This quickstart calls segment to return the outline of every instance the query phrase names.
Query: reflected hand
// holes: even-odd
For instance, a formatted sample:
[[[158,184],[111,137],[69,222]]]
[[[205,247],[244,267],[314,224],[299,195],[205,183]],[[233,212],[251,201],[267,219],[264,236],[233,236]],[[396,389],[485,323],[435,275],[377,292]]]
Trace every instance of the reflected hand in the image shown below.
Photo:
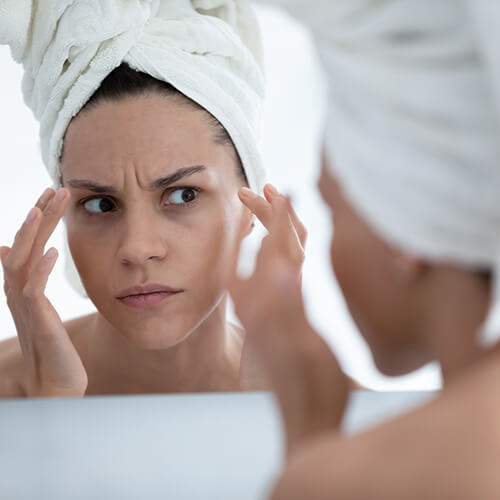
[[[57,251],[52,248],[43,254],[44,247],[64,213],[69,201],[68,190],[60,189],[55,197],[53,189],[47,189],[38,201],[17,233],[12,248],[0,246],[0,257],[4,273],[4,289],[7,299],[7,303],[13,317],[22,351],[27,379],[29,397],[73,397],[83,396],[87,387],[87,375],[81,360],[58,314],[45,295],[46,284],[57,259]]]
[[[265,192],[267,201],[260,197],[245,196],[246,190],[240,193],[241,200],[263,223],[270,233],[263,240],[253,275],[248,280],[237,277],[237,262],[233,263],[234,275],[230,288],[236,312],[246,330],[246,340],[278,399],[285,425],[288,453],[292,453],[299,445],[321,433],[338,429],[346,406],[348,393],[348,382],[333,354],[323,339],[316,333],[307,320],[303,304],[301,289],[301,278],[306,232],[291,206],[289,199],[272,193],[267,186]]]

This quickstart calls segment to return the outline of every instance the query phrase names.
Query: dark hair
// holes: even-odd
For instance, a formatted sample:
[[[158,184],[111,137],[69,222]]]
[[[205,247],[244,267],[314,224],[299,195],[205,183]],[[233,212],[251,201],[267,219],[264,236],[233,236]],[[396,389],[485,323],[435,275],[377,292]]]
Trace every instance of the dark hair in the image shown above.
[[[183,94],[169,83],[159,80],[147,74],[137,71],[133,69],[125,63],[123,63],[113,70],[102,82],[100,86],[83,107],[80,112],[94,108],[100,103],[104,101],[116,101],[131,96],[149,96],[153,94],[158,94],[177,99],[179,103],[183,103],[196,109],[204,111],[213,126],[214,134],[214,141],[218,144],[230,147],[234,153],[239,176],[248,184],[247,177],[240,157],[232,139],[222,124],[209,112],[197,103]]]

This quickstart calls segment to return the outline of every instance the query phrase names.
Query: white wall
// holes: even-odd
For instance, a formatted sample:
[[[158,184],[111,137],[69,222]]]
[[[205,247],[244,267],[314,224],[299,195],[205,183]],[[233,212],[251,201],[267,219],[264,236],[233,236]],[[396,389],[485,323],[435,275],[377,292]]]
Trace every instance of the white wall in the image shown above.
[[[330,220],[315,185],[319,171],[318,160],[321,132],[321,118],[324,105],[324,90],[321,75],[308,34],[286,15],[269,8],[261,8],[260,15],[264,36],[267,74],[269,82],[268,101],[265,113],[263,144],[264,157],[270,180],[281,190],[291,194],[298,212],[310,231],[304,273],[304,288],[307,307],[314,325],[323,333],[338,355],[345,369],[367,386],[376,389],[426,389],[438,387],[440,381],[436,366],[428,367],[413,375],[399,379],[388,380],[377,373],[372,364],[366,347],[353,325],[331,274],[328,253],[328,244],[330,236]],[[0,244],[11,244],[14,235],[32,205],[43,189],[52,184],[41,162],[38,141],[38,126],[29,109],[23,104],[20,89],[22,69],[12,61],[8,49],[0,46],[0,163],[3,174],[0,181]],[[65,281],[60,258],[49,281],[47,294],[64,320],[93,311],[93,305],[76,294]],[[0,300],[0,339],[12,336],[16,331],[4,300]],[[62,249],[62,230],[58,227],[49,244]]]

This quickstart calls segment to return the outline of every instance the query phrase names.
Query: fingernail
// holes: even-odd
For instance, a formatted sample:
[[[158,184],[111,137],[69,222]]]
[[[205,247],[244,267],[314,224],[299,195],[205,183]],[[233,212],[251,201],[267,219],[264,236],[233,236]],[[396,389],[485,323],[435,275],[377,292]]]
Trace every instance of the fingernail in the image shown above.
[[[55,199],[56,202],[60,202],[64,199],[66,195],[66,191],[59,189],[56,194]]]
[[[26,218],[25,222],[28,223],[32,222],[35,219],[37,211],[35,207],[34,207],[32,208],[31,208]]]
[[[52,190],[51,188],[47,188],[42,194],[39,199],[38,202],[38,204],[45,204],[48,200],[51,194]]]
[[[252,191],[248,188],[244,187],[242,187],[240,191],[241,194],[246,197],[251,198],[256,198],[257,196],[257,194]]]
[[[49,261],[53,260],[56,256],[57,255],[57,251],[53,248],[50,248],[46,253],[44,257],[45,259]]]

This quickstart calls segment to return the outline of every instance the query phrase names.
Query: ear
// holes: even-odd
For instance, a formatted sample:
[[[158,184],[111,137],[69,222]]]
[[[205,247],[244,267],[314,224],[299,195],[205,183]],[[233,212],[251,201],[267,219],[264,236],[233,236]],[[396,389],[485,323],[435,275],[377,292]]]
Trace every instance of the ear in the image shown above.
[[[245,228],[243,232],[242,233],[243,238],[245,238],[251,234],[255,226],[255,217],[253,213],[245,207],[245,211],[242,217],[242,226],[240,226]]]
[[[244,237],[246,237],[250,235],[252,233],[255,226],[255,223],[253,215],[252,217],[247,225],[247,230],[244,234]]]

